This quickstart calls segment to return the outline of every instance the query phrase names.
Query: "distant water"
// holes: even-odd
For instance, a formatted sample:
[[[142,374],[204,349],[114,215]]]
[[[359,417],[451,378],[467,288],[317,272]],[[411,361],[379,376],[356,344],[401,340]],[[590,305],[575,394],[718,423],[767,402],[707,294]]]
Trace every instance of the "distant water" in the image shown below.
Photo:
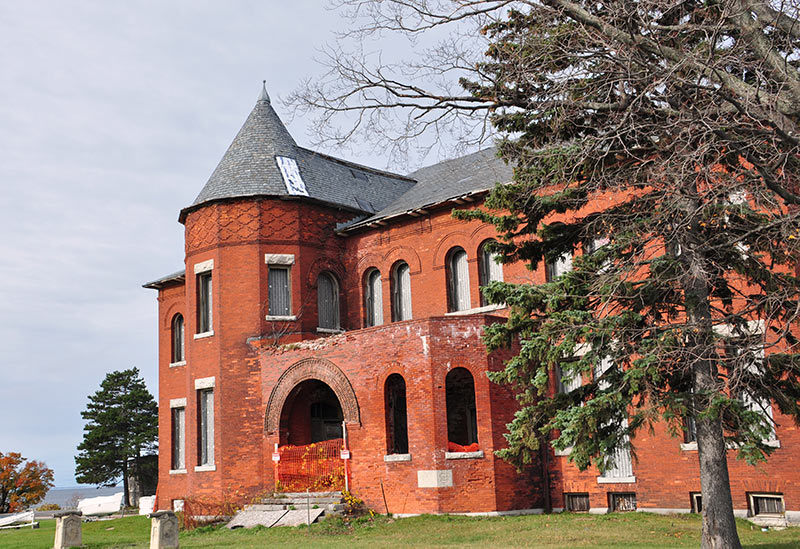
[[[123,487],[100,487],[87,486],[83,487],[52,488],[47,494],[44,500],[33,507],[36,508],[43,504],[52,503],[58,504],[63,509],[73,507],[78,500],[92,497],[112,495],[123,491]]]

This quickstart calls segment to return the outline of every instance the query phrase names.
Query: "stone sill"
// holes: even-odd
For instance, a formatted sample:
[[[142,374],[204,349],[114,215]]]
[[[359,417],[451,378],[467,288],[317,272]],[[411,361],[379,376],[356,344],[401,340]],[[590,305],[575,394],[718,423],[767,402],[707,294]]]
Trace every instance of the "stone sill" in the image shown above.
[[[697,451],[698,449],[697,442],[681,443],[679,448],[683,451]],[[772,440],[764,441],[763,445],[773,448],[781,448],[780,440]],[[736,449],[738,445],[730,443],[727,444],[727,449]]]
[[[553,454],[557,457],[570,456],[573,448],[570,445],[570,447],[560,450],[555,449]]]
[[[340,328],[333,329],[331,328],[327,328],[317,327],[316,330],[317,333],[330,334],[340,334],[345,332],[345,330]]]
[[[297,320],[297,315],[267,315],[265,318],[266,321],[281,321],[288,322]]]
[[[607,477],[597,476],[597,484],[631,484],[636,482],[635,476],[625,477]]]
[[[410,452],[405,454],[396,454],[384,455],[383,460],[386,462],[411,462],[412,458]]]
[[[184,360],[176,362],[174,362],[169,364],[169,367],[172,368],[176,367],[185,366],[186,365],[186,361]]]
[[[484,458],[484,452],[480,450],[473,452],[445,452],[445,460],[468,459],[480,459]]]
[[[184,468],[185,469],[171,469],[169,472],[170,475],[186,474],[187,472],[188,471]]]
[[[216,471],[216,467],[214,463],[210,465],[203,465],[195,466],[194,471],[197,472],[205,472]]]
[[[464,310],[449,312],[444,315],[447,316],[463,316],[491,312],[507,308],[507,305],[503,304],[499,305],[494,304],[491,305]]]
[[[193,338],[196,340],[199,339],[210,337],[214,335],[214,331],[213,330],[205,332],[199,333],[194,334]]]

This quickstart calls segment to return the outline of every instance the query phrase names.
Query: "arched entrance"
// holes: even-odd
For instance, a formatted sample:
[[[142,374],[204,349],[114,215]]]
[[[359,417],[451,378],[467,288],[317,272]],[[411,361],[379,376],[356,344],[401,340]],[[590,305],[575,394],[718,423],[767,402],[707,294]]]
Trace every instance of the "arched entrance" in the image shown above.
[[[279,422],[279,446],[291,445],[296,446],[310,444],[328,440],[340,439],[344,436],[342,427],[343,417],[342,407],[336,395],[329,385],[319,380],[311,379],[300,383],[291,390],[284,403]]]

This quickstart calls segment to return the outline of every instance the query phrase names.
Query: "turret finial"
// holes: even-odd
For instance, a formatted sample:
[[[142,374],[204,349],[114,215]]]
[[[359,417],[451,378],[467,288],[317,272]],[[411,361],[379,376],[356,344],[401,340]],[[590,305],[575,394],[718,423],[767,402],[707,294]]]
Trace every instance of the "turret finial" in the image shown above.
[[[258,98],[258,101],[266,101],[268,104],[270,101],[270,99],[266,89],[266,80],[263,80],[262,87],[262,89]]]

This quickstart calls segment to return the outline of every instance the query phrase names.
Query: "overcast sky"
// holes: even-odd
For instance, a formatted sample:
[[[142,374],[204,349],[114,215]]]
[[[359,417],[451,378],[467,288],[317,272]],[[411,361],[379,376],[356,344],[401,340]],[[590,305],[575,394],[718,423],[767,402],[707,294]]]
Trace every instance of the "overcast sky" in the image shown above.
[[[19,451],[27,458],[43,460],[55,471],[56,486],[74,486],[74,456],[82,435],[81,411],[107,372],[137,366],[152,392],[157,395],[156,291],[141,288],[143,283],[183,268],[183,226],[176,222],[179,210],[193,201],[254,105],[264,78],[278,113],[288,122],[289,114],[279,100],[322,69],[312,60],[347,22],[323,8],[321,0],[202,1],[0,1],[0,290],[0,452]],[[309,122],[297,118],[287,125],[299,144],[309,146]],[[380,158],[326,151],[383,168]]]

